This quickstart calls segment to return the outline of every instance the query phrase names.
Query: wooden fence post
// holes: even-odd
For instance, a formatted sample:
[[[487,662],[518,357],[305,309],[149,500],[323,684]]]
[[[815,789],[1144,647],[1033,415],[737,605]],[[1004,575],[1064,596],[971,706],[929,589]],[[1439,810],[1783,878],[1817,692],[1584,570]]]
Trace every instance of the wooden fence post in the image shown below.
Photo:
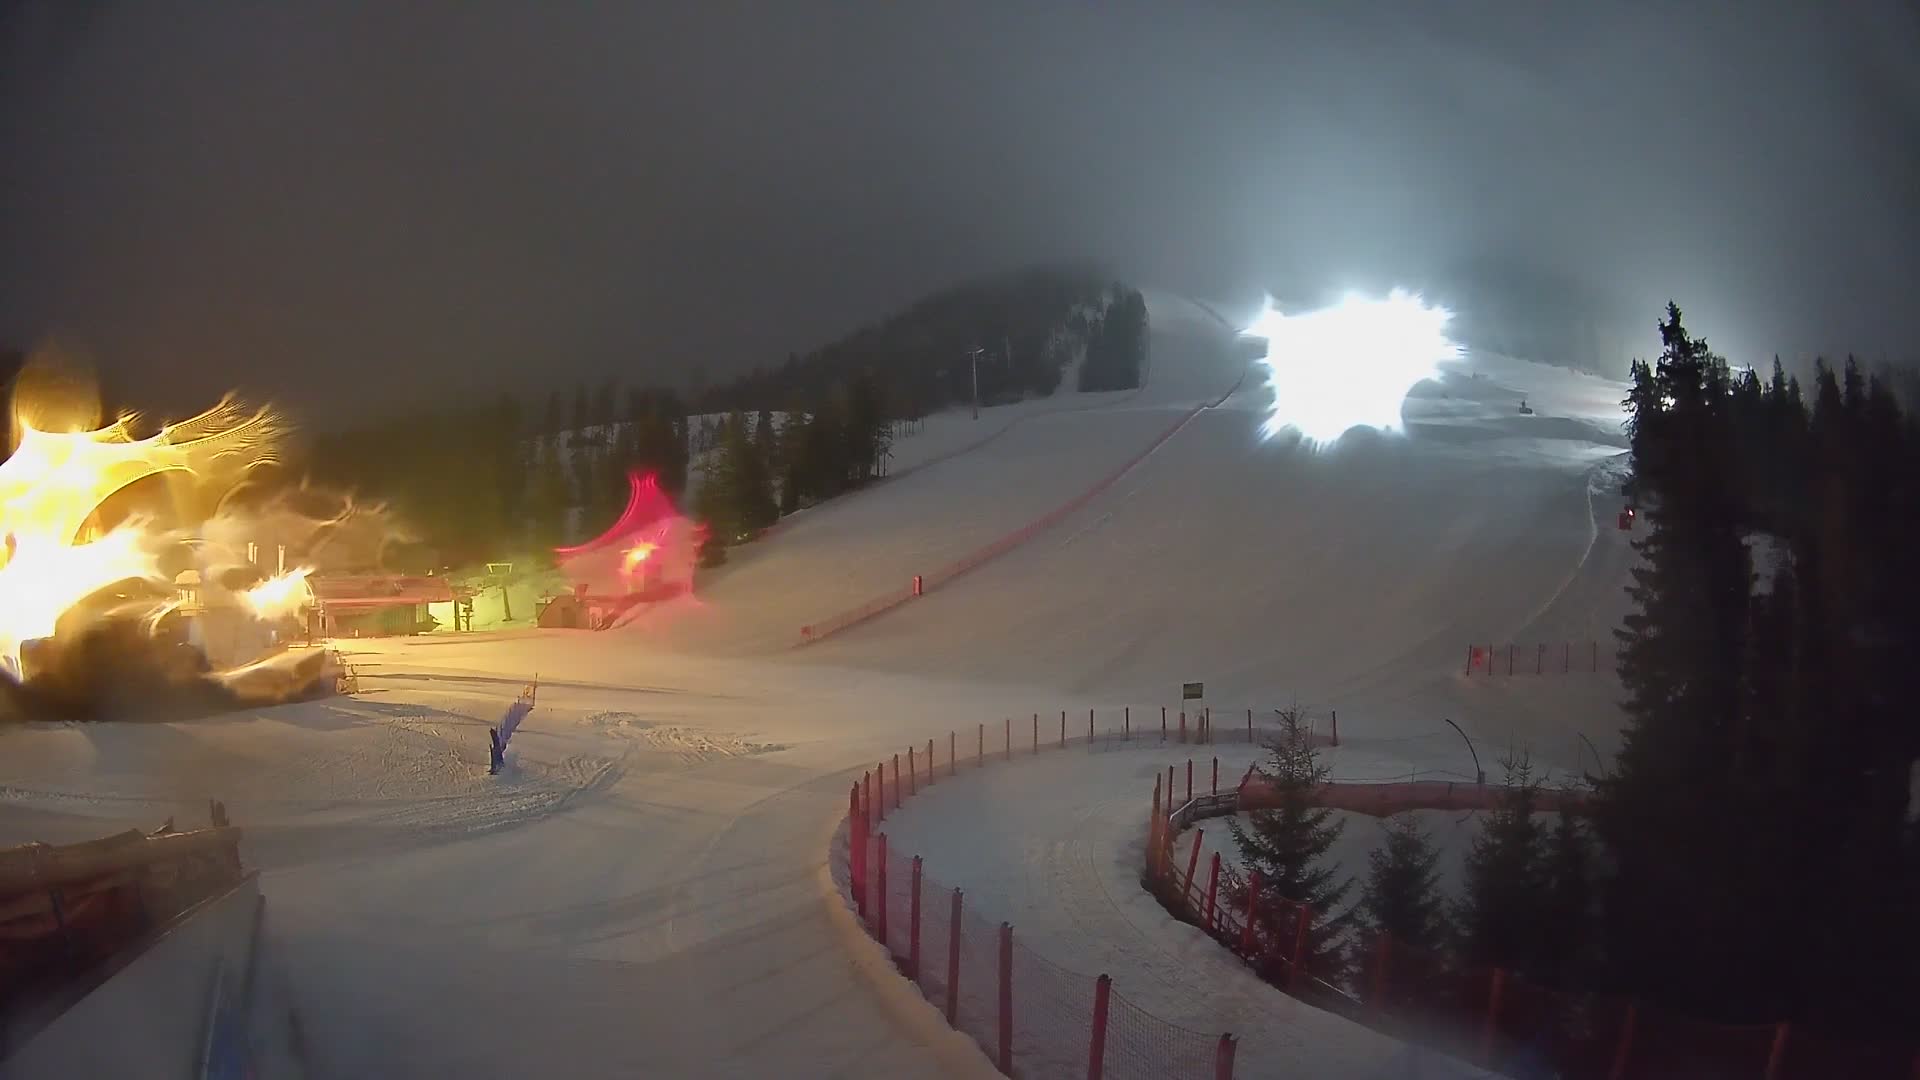
[[[854,893],[858,915],[863,923],[867,920],[866,869],[866,838],[865,815],[861,806],[861,783],[855,782],[850,793],[849,833],[849,867],[850,883]]]
[[[1004,760],[1011,761],[1011,723],[1010,716],[1003,717],[1004,729]]]
[[[950,750],[949,763],[950,777],[957,774],[957,744],[956,733],[950,730]]]
[[[1167,724],[1167,710],[1165,706],[1160,707],[1161,718],[1161,741],[1165,743],[1168,731]]]
[[[1107,974],[1101,974],[1096,981],[1087,1072],[1088,1080],[1102,1080],[1104,1067],[1104,1052],[1107,1034],[1111,980]]]
[[[1187,716],[1186,712],[1183,708],[1178,715],[1178,741],[1184,745],[1187,741]]]
[[[908,796],[917,794],[918,781],[917,776],[918,772],[915,757],[915,747],[909,746],[907,758]]]
[[[1089,742],[1091,744],[1095,736],[1095,709],[1090,707],[1088,717],[1088,721]]]
[[[1210,794],[1217,796],[1219,792],[1218,791],[1219,767],[1217,755],[1212,758],[1211,777],[1211,785]]]
[[[928,749],[927,748],[926,758],[928,766],[928,785],[932,787],[935,777],[935,744],[933,738],[929,738]]]
[[[978,723],[977,736],[977,748],[976,763],[977,767],[984,765],[984,722]]]
[[[1038,743],[1038,715],[1037,712],[1033,714],[1032,723],[1032,752],[1037,755]]]
[[[1123,710],[1123,741],[1130,741],[1130,706],[1125,706]]]
[[[893,756],[893,768],[894,776],[893,795],[894,809],[899,809],[901,805],[901,781],[900,758],[896,752]]]
[[[1190,757],[1186,765],[1186,801],[1191,803],[1193,796],[1193,761]]]

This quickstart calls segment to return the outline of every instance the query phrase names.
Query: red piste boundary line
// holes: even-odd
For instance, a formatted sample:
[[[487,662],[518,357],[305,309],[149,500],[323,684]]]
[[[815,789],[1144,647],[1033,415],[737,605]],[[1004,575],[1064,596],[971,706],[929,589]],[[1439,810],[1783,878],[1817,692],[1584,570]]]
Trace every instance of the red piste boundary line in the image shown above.
[[[1079,495],[1028,524],[928,574],[916,575],[913,583],[801,628],[796,647],[807,645],[865,623],[1006,554],[1041,533],[1051,529],[1101,495],[1173,437],[1201,412],[1217,408],[1236,393],[1246,380],[1244,371],[1236,383],[1216,400],[1193,407],[1133,457]]]

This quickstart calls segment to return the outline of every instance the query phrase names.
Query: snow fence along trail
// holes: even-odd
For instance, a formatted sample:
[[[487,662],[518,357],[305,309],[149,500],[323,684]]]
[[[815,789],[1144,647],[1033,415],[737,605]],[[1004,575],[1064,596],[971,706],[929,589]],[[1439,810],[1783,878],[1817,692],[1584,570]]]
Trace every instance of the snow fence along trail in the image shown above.
[[[1152,710],[1105,709],[1035,714],[954,732],[875,763],[848,794],[848,826],[835,863],[865,924],[930,1001],[1014,1075],[1184,1077],[1300,1075],[1397,1076],[1416,1061],[1426,1077],[1483,1075],[1275,992],[1199,931],[1168,918],[1140,884],[1148,813],[1128,789],[1164,776],[1159,763],[1175,753],[1198,768],[1176,770],[1169,783],[1198,792],[1230,789],[1259,754],[1239,716],[1209,726],[1195,713],[1185,730],[1170,722],[1164,739]],[[1366,758],[1372,768],[1404,776],[1406,760],[1387,752]],[[957,883],[961,933],[951,933]]]

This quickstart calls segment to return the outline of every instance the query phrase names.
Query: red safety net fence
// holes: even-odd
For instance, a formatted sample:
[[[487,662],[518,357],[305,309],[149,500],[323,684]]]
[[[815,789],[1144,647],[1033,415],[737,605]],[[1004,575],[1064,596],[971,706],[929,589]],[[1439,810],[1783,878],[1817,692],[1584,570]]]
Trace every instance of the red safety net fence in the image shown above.
[[[1470,677],[1512,677],[1589,674],[1616,671],[1618,667],[1618,649],[1610,642],[1588,639],[1525,643],[1468,643],[1465,652],[1465,674]]]
[[[1215,854],[1202,866],[1198,833],[1183,839],[1182,832],[1194,821],[1238,812],[1238,792],[1165,798],[1157,776],[1144,867],[1147,886],[1171,914],[1204,930],[1274,986],[1323,1008],[1341,1013],[1386,1033],[1515,1076],[1554,1076],[1570,1080],[1625,1080],[1672,1077],[1795,1080],[1833,1077],[1920,1080],[1920,1048],[1836,1039],[1795,1024],[1726,1025],[1688,1018],[1630,998],[1555,990],[1507,970],[1463,965],[1451,957],[1370,932],[1324,935],[1323,912],[1263,889],[1257,872],[1245,876]]]
[[[1229,1034],[1197,1031],[1166,1021],[1121,995],[1107,975],[1076,972],[1053,963],[1020,940],[1013,927],[976,909],[963,890],[930,874],[923,858],[888,846],[884,818],[923,788],[988,763],[1094,741],[1083,733],[1066,734],[1065,720],[1043,740],[1037,713],[1017,741],[1011,719],[1002,720],[989,747],[988,725],[979,725],[966,746],[956,733],[914,748],[867,771],[850,791],[846,832],[848,891],[864,926],[886,948],[899,969],[956,1029],[971,1036],[1003,1075],[1027,1078],[1120,1078],[1124,1080],[1225,1080],[1232,1077],[1236,1040]]]
[[[806,645],[859,625],[945,584],[1027,542],[1036,535],[1054,527],[1108,490],[1120,479],[1169,440],[1201,412],[1224,403],[1244,383],[1244,375],[1219,399],[1187,410],[1140,451],[1078,495],[1031,522],[948,563],[914,576],[906,585],[801,627],[797,644]]]

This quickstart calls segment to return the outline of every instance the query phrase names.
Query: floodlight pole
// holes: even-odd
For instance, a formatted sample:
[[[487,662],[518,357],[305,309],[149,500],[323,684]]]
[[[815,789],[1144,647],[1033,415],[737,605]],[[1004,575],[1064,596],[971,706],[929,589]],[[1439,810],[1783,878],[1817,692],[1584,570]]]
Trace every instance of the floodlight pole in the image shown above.
[[[1481,785],[1485,783],[1484,769],[1481,767],[1471,741],[1460,727],[1449,718],[1443,718],[1443,721],[1456,730],[1467,744],[1476,768],[1477,783]]]

